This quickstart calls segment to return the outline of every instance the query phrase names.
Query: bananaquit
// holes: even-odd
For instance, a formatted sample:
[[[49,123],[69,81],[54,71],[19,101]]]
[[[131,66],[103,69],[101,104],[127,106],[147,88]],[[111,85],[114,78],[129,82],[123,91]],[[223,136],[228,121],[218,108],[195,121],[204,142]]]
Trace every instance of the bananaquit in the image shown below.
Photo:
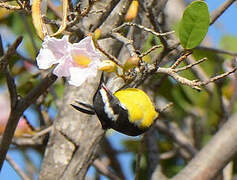
[[[99,86],[93,98],[93,106],[91,105],[80,102],[76,102],[85,108],[79,107],[81,106],[72,105],[75,109],[81,112],[93,115],[96,114],[100,121],[103,129],[107,129],[111,128],[121,133],[131,136],[136,136],[141,134],[148,130],[154,121],[158,117],[158,113],[155,109],[151,101],[145,92],[139,89],[135,88],[129,88],[117,91],[113,94],[108,90],[103,81],[103,72],[102,74]]]

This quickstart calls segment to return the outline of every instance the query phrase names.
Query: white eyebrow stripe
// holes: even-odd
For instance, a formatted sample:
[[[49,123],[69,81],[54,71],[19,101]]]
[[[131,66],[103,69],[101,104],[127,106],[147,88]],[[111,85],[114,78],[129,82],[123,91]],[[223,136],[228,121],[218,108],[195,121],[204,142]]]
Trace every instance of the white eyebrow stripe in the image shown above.
[[[101,88],[99,92],[100,92],[102,99],[104,103],[104,110],[108,117],[114,121],[115,121],[117,120],[119,115],[117,115],[119,114],[115,115],[113,110],[109,103],[109,98],[108,100],[107,91],[106,93],[105,89]]]

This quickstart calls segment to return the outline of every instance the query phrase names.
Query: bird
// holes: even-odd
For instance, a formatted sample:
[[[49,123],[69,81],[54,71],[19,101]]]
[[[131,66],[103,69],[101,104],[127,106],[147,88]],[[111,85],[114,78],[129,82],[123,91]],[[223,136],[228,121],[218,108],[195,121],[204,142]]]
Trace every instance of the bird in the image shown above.
[[[83,113],[93,115],[97,115],[98,119],[99,119],[103,129],[106,130],[111,128],[123,134],[130,136],[137,136],[142,134],[147,131],[158,117],[159,114],[152,103],[149,97],[143,90],[136,88],[129,88],[121,89],[113,93],[107,88],[104,82],[104,77],[103,73],[102,73],[99,85],[93,97],[93,105],[87,104],[79,101],[75,101],[78,105],[71,104],[73,108]]]

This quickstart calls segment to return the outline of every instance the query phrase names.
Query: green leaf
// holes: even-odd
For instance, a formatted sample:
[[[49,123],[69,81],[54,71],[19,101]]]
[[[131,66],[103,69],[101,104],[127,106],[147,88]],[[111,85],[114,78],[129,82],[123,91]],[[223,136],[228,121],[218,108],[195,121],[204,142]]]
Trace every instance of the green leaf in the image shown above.
[[[207,4],[203,1],[194,1],[185,9],[180,25],[179,31],[179,35],[181,43],[182,46],[186,49],[191,49],[199,45],[206,35],[210,22],[209,12]]]

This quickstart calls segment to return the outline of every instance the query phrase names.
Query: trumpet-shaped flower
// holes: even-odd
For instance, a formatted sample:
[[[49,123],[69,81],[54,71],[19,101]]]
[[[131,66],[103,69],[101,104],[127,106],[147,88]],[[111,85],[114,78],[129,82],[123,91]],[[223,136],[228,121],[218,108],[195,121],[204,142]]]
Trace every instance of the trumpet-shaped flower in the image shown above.
[[[47,37],[45,38],[39,53],[36,59],[37,60],[37,64],[40,69],[49,69],[52,65],[56,64],[56,68],[52,72],[59,77],[69,77],[69,84],[76,86],[79,86],[88,78],[96,76],[97,72],[97,68],[100,62],[103,57],[102,55],[95,47],[91,36],[86,37],[78,43],[73,44],[68,41],[68,36],[64,36],[61,40],[53,37]]]

